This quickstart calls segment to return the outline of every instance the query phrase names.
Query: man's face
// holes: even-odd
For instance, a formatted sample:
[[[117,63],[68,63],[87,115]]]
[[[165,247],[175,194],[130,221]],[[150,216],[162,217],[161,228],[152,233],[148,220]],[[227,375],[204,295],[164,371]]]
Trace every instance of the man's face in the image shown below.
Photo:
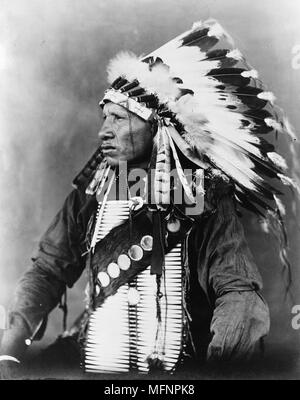
[[[123,107],[113,103],[105,103],[103,110],[104,121],[99,134],[101,141],[101,147],[104,157],[106,157],[108,164],[113,166],[118,165],[120,161],[126,161],[130,164],[137,164],[137,166],[141,166],[147,164],[150,158],[152,147],[152,135],[150,123],[143,120]]]

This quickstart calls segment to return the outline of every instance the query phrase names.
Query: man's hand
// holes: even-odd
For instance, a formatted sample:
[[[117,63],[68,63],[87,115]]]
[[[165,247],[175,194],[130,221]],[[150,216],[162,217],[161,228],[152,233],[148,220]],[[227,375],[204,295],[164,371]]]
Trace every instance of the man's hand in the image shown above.
[[[0,346],[0,379],[16,379],[20,373],[21,368],[19,360],[21,360],[28,346],[26,344],[26,339],[30,338],[30,333],[27,327],[22,318],[15,316],[17,317],[12,318],[10,327],[8,329],[4,330]]]
[[[213,336],[208,348],[207,355],[207,360],[210,362],[246,360],[251,357],[260,339],[268,333],[270,324],[268,307],[257,292],[253,291],[242,291],[238,292],[229,292],[220,297],[216,301],[216,305],[211,324],[211,332]]]
[[[14,361],[10,361],[6,360],[4,361],[0,361],[0,380],[13,380],[18,378],[20,371],[20,364]]]

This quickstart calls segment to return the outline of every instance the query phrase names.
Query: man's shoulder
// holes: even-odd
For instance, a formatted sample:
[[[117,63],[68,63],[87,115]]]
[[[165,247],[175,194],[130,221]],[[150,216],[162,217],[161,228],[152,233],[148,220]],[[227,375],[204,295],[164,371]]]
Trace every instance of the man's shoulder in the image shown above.
[[[64,203],[64,207],[67,213],[70,213],[78,215],[87,213],[90,209],[95,209],[97,205],[97,201],[95,195],[90,195],[86,194],[84,187],[77,187],[70,191],[66,198]]]

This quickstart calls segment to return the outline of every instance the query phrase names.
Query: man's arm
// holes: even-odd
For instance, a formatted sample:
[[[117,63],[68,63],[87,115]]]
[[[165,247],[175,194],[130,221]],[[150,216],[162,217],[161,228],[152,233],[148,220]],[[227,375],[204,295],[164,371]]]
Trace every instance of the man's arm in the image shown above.
[[[82,197],[78,191],[74,190],[67,198],[62,208],[56,216],[39,243],[37,254],[32,258],[33,264],[24,274],[18,283],[10,309],[9,318],[9,329],[4,332],[2,340],[0,354],[13,356],[18,359],[22,357],[26,347],[25,340],[34,336],[42,322],[53,308],[58,304],[67,286],[71,288],[81,274],[84,267],[81,255],[82,248],[80,245],[83,239],[83,231],[79,216],[79,211],[82,205]]]
[[[260,339],[268,333],[270,325],[269,312],[268,307],[259,292],[262,288],[262,280],[246,241],[243,228],[235,209],[234,202],[230,190],[219,198],[216,211],[208,220],[204,229],[204,234],[206,246],[202,250],[202,265],[198,266],[200,282],[212,299],[214,310],[211,325],[212,340],[209,345],[207,354],[208,360],[228,360],[248,358],[252,354]]]

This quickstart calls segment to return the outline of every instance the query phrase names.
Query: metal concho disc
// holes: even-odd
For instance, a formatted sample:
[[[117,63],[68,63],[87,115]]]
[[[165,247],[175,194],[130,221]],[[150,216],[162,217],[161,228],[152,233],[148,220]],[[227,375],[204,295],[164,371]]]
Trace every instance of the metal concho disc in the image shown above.
[[[147,236],[143,236],[140,243],[143,250],[147,251],[151,251],[153,246],[153,237],[149,235],[145,235]]]
[[[181,224],[179,220],[177,219],[170,219],[167,223],[167,229],[169,232],[174,233],[178,232],[180,229]]]
[[[102,287],[106,287],[108,286],[110,282],[110,279],[109,275],[105,272],[99,272],[97,277]]]
[[[107,268],[107,272],[111,278],[117,278],[120,274],[120,268],[118,264],[116,263],[110,263]]]
[[[134,261],[138,261],[142,259],[143,255],[143,249],[138,245],[132,245],[128,252],[130,258]]]
[[[127,254],[123,254],[119,256],[117,262],[118,265],[121,270],[128,270],[131,264],[131,261]]]
[[[137,289],[133,288],[129,288],[127,295],[128,303],[131,305],[137,305],[139,303],[140,299],[140,295]]]

